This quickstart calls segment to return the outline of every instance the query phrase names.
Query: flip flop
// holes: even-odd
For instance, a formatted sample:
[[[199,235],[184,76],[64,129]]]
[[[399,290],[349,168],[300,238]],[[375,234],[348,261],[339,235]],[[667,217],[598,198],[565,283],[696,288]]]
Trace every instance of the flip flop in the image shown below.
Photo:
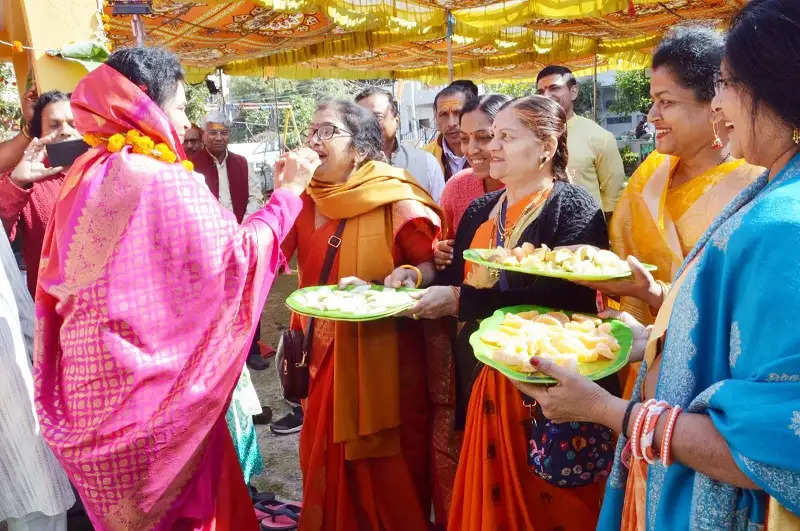
[[[296,505],[289,505],[274,501],[272,502],[260,502],[255,504],[254,507],[262,531],[291,531],[297,529],[299,517],[299,512],[292,509],[301,509]]]

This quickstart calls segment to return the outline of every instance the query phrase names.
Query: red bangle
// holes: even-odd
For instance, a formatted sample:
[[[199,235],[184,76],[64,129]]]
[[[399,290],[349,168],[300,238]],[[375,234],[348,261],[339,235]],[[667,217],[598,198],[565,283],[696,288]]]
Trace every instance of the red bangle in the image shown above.
[[[681,406],[676,406],[670,411],[662,441],[661,449],[660,451],[662,464],[666,467],[672,465],[671,448],[672,439],[677,418],[682,411]]]
[[[658,401],[648,409],[647,417],[645,419],[640,442],[640,450],[645,461],[649,464],[655,464],[658,457],[656,448],[654,446],[654,435],[657,424],[662,414],[670,408],[669,403],[662,401]]]
[[[655,399],[650,399],[642,404],[642,406],[637,414],[630,437],[631,445],[631,451],[633,459],[640,459],[642,458],[639,447],[640,437],[644,419],[650,406],[655,403]]]

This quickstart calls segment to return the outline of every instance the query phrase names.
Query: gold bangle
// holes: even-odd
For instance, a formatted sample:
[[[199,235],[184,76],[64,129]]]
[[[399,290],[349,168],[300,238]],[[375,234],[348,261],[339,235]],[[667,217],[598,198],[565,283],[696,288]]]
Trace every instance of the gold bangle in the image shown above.
[[[399,269],[407,269],[416,272],[417,278],[415,287],[420,288],[422,284],[423,280],[423,276],[421,271],[418,267],[411,265],[401,265]]]
[[[29,124],[25,123],[26,124],[23,124],[20,130],[21,134],[30,141],[31,139],[32,141],[32,136],[30,135],[30,131]]]

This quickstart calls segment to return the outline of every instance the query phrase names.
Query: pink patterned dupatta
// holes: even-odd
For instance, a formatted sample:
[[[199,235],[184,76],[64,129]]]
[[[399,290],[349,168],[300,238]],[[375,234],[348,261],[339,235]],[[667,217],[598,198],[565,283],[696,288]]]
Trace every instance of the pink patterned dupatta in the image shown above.
[[[285,261],[279,247],[303,205],[299,198],[278,189],[268,204],[241,224],[209,192],[203,180],[177,164],[169,164],[124,150],[114,154],[99,146],[80,157],[69,171],[45,238],[36,297],[36,402],[43,435],[67,471],[97,529],[174,529],[177,521],[188,518],[201,523],[213,518],[219,489],[220,449],[230,443],[224,416],[276,269]],[[105,136],[134,129],[167,144],[184,160],[183,149],[165,114],[146,94],[111,67],[101,66],[82,80],[71,98],[78,131]]]

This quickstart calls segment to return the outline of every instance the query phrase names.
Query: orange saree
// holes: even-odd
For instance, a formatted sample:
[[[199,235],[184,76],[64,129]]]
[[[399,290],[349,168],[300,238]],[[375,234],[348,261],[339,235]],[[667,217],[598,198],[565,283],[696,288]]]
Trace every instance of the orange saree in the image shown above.
[[[304,405],[305,418],[300,438],[300,462],[303,475],[304,504],[299,529],[341,531],[362,529],[427,530],[430,505],[428,434],[429,420],[424,341],[421,324],[404,318],[357,324],[318,320],[313,333],[310,368],[311,378],[310,393]],[[398,264],[418,264],[432,259],[432,244],[438,233],[438,208],[416,192],[417,185],[406,180],[404,172],[380,163],[367,163],[372,167],[360,170],[346,184],[361,180],[361,186],[377,185],[377,192],[364,195],[371,201],[380,194],[399,200],[385,202],[361,215],[340,217],[348,220],[342,239],[343,243],[331,269],[329,284],[353,273],[368,281],[379,282]],[[303,211],[284,246],[284,252],[297,252],[300,287],[313,285],[319,280],[324,254],[338,221],[332,216],[317,227],[318,202],[305,195]],[[385,255],[388,260],[379,268],[364,274],[364,250],[370,255],[367,260]],[[306,329],[306,319],[295,315],[291,327]],[[363,198],[350,195],[341,202],[348,207]],[[396,362],[392,362],[393,351],[397,353]]]
[[[599,483],[577,488],[559,488],[540,478],[529,468],[527,427],[532,411],[522,403],[521,395],[508,378],[490,367],[483,367],[473,386],[468,408],[462,448],[452,496],[453,501],[447,528],[454,531],[574,530],[593,529],[598,517],[603,484]],[[538,216],[551,190],[550,186],[509,206],[506,221],[506,227],[525,226]],[[471,248],[491,247],[496,240],[494,216],[497,206],[489,218],[478,228],[472,241]],[[491,286],[496,280],[486,268],[465,263],[465,282],[474,286]],[[515,229],[507,240],[507,246],[517,245],[519,231]]]

